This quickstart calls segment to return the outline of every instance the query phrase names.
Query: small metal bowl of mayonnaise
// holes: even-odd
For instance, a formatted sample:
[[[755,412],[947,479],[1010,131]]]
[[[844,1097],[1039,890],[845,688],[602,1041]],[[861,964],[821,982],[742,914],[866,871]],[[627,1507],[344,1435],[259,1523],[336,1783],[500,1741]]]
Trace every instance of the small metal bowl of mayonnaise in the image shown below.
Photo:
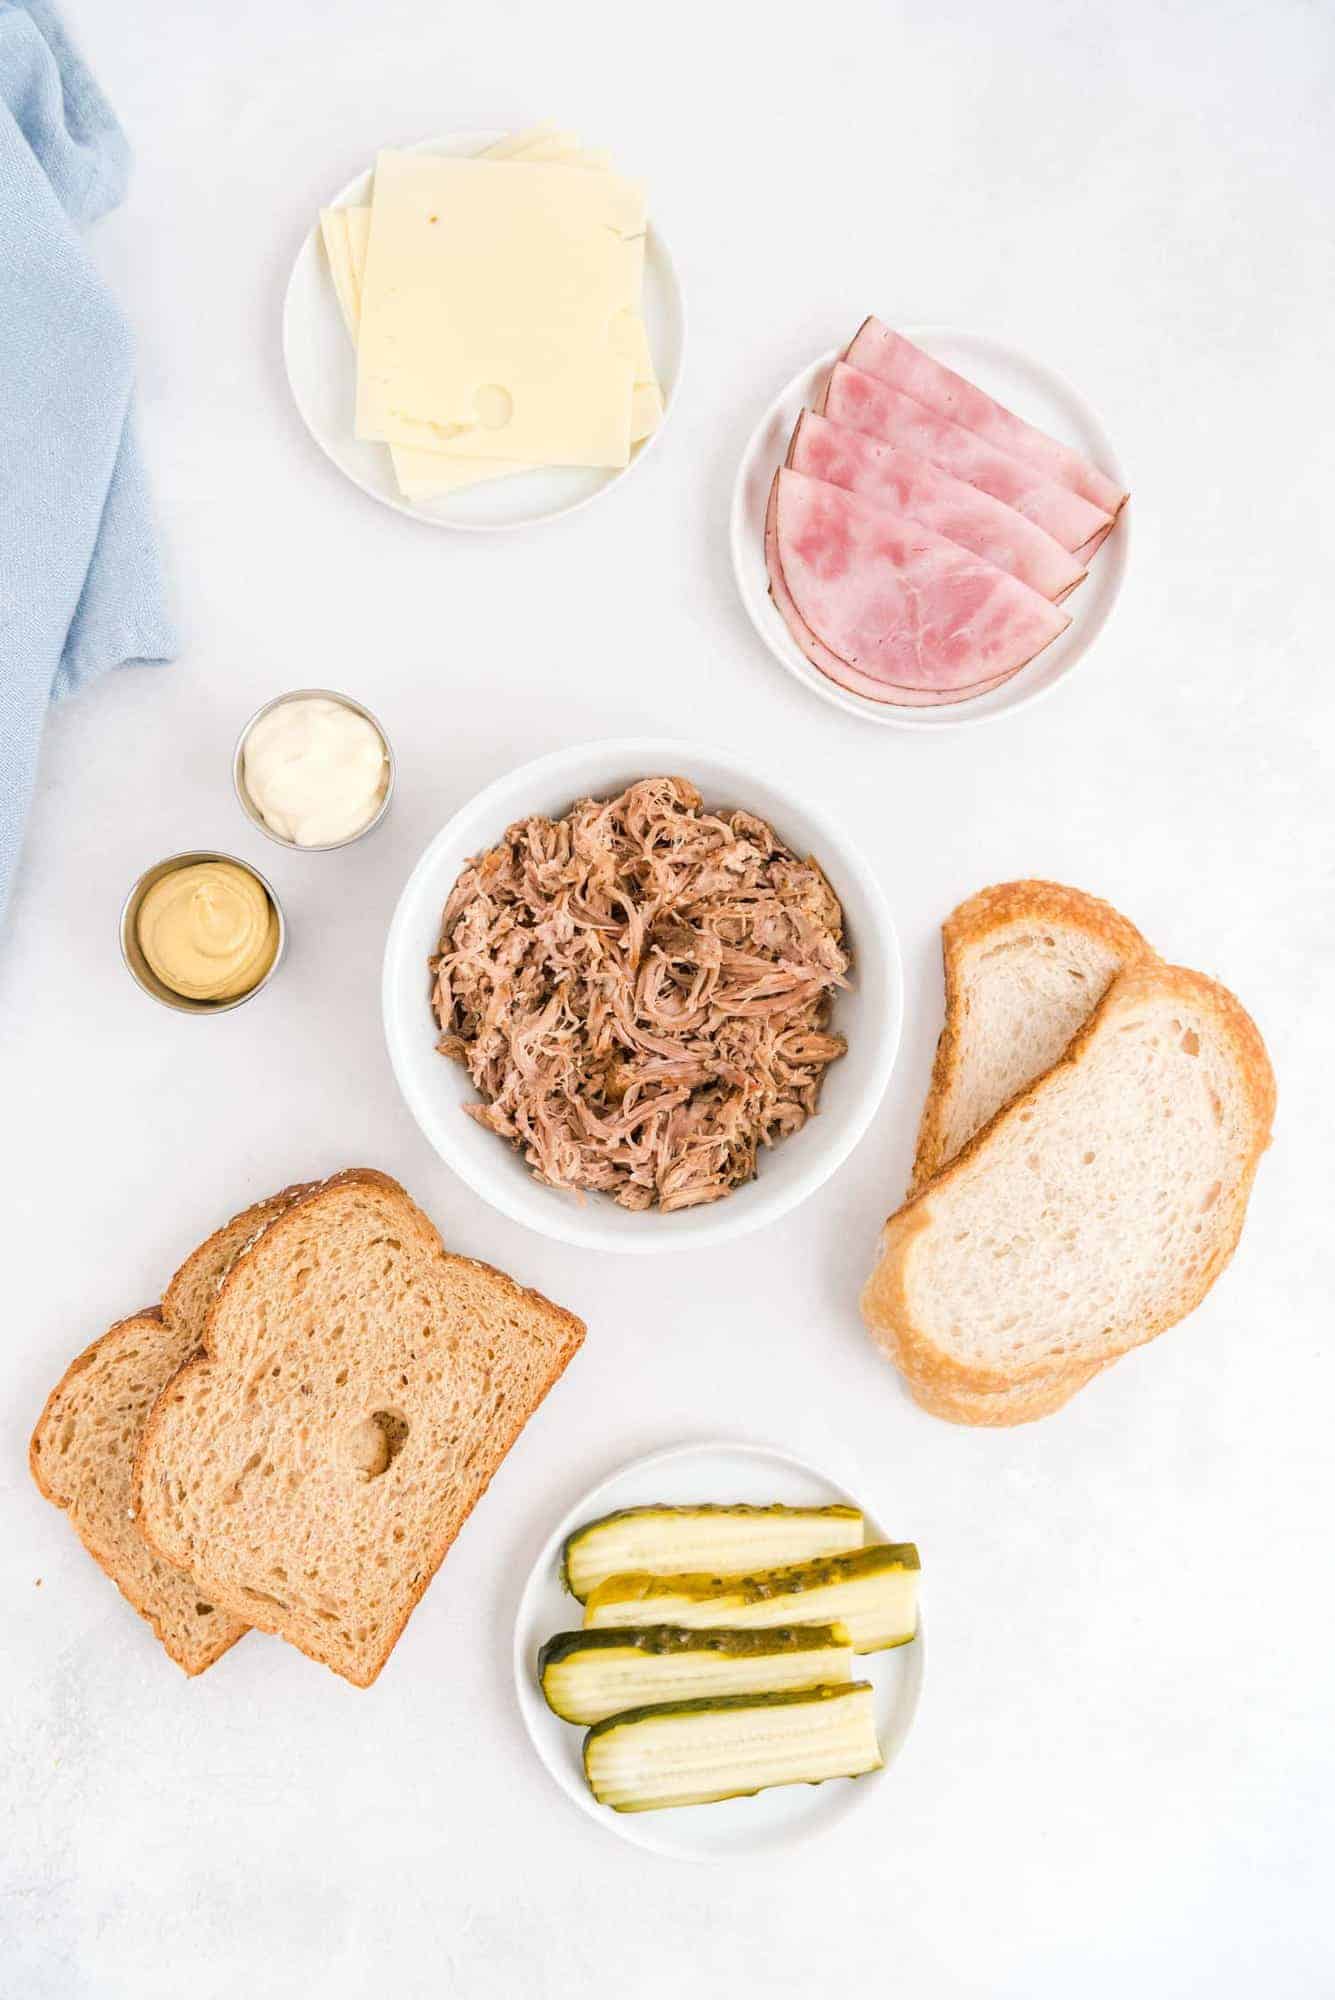
[[[296,851],[330,851],[354,843],[378,826],[389,808],[395,781],[395,761],[388,737],[372,711],[345,695],[329,689],[307,688],[284,693],[265,704],[244,724],[233,757],[233,781],[238,800],[250,820],[271,840]]]
[[[146,871],[132,887],[121,912],[120,939],[123,961],[143,991],[168,1008],[192,1014],[217,1014],[245,1003],[267,985],[285,954],[286,932],[282,908],[269,882],[252,865],[218,851],[196,850],[170,856]]]

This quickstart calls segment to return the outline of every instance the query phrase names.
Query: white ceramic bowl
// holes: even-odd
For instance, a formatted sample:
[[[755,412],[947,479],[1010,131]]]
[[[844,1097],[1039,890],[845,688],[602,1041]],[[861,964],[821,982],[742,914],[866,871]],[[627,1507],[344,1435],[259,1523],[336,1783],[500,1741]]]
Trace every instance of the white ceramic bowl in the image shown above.
[[[794,376],[768,407],[749,439],[734,485],[730,523],[732,561],[741,598],[760,637],[778,662],[823,700],[870,723],[929,734],[998,719],[1027,707],[1071,676],[1103,630],[1121,590],[1129,556],[1132,500],[1127,502],[1090,564],[1088,577],[1064,602],[1072,624],[1031,662],[991,692],[939,707],[903,707],[870,699],[837,684],[806,659],[769,596],[764,547],[765,510],[775,470],[784,460],[799,413],[815,403],[841,350],[831,349]],[[903,330],[918,346],[1057,438],[1076,447],[1126,488],[1127,479],[1097,415],[1069,383],[1046,365],[996,339],[951,328],[911,326]]]
[[[591,1249],[644,1253],[717,1244],[768,1224],[796,1207],[836,1172],[866,1130],[882,1099],[897,1052],[903,1012],[902,974],[895,930],[875,875],[832,813],[807,804],[791,790],[724,751],[669,739],[644,738],[590,742],[543,757],[496,781],[460,810],[427,847],[401,895],[387,939],[381,991],[390,1061],[409,1108],[435,1151],[469,1186],[507,1216],[556,1239]],[[831,1024],[848,1039],[848,1053],[827,1071],[817,1117],[762,1156],[757,1179],[716,1203],[667,1215],[621,1210],[608,1197],[560,1192],[539,1184],[519,1154],[462,1112],[477,1096],[464,1068],[437,1053],[427,961],[438,947],[440,917],[448,895],[467,860],[496,843],[511,823],[533,813],[559,817],[580,797],[610,798],[638,779],[655,774],[684,775],[700,788],[707,806],[739,807],[760,815],[800,854],[816,856],[842,903],[853,961],[851,986],[836,997]]]

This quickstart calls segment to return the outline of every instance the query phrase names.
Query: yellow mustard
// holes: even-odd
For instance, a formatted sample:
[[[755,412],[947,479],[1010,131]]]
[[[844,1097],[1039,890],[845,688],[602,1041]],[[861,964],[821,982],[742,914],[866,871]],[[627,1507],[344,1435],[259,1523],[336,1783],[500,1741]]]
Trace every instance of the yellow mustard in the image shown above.
[[[270,969],[278,948],[278,915],[258,879],[233,863],[208,861],[185,865],[155,882],[142,899],[136,925],[139,942],[149,966],[162,983],[185,998],[209,1001],[234,999],[252,990]]]

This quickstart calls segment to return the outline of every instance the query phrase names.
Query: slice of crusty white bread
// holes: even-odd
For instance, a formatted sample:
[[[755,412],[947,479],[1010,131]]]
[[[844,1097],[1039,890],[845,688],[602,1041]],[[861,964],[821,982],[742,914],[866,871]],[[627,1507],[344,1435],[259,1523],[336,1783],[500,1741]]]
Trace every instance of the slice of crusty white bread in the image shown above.
[[[895,1362],[909,1396],[928,1414],[962,1426],[990,1428],[1012,1427],[1040,1420],[1061,1409],[1108,1364],[1097,1363],[1044,1371],[1003,1390],[985,1391],[957,1388],[921,1375],[902,1361]]]
[[[957,907],[942,926],[945,1018],[920,1127],[909,1197],[920,1191],[1003,1106],[1052,1068],[1097,1006],[1115,975],[1134,962],[1155,956],[1137,928],[1104,900],[1043,880],[1021,880],[986,888]]]
[[[1233,995],[1201,974],[1151,961],[1120,974],[1087,1025],[1053,1069],[996,1116],[918,1197],[888,1220],[882,1235],[880,1260],[863,1293],[864,1317],[892,1358],[903,1355],[919,1380],[940,1388],[1007,1389],[1057,1366],[1103,1362],[1156,1335],[1195,1308],[1234,1252],[1259,1158],[1269,1141],[1275,1098],[1273,1074],[1259,1032]]]
[[[33,1477],[44,1496],[65,1510],[85,1547],[139,1614],[149,1622],[168,1655],[191,1676],[203,1672],[244,1634],[247,1626],[218,1607],[190,1574],[149,1549],[135,1525],[132,1486],[133,1459],[145,1424],[162,1388],[198,1346],[192,1335],[168,1324],[156,1306],[118,1323],[76,1358],[49,1396],[32,1436],[28,1456]]]
[[[1104,900],[1057,883],[1027,878],[986,888],[957,907],[942,925],[945,1016],[920,1127],[909,1198],[920,1191],[1001,1107],[1054,1065],[1123,967],[1155,956],[1135,926]],[[1034,1421],[1059,1409],[1099,1371],[1099,1363],[1049,1370],[1018,1387],[996,1391],[948,1390],[919,1379],[901,1356],[900,1365],[908,1392],[927,1412],[957,1423],[996,1427]]]
[[[523,1426],[583,1341],[582,1322],[485,1265],[445,1253],[435,1229],[395,1182],[372,1170],[354,1170],[320,1186],[279,1215],[233,1263],[207,1316],[203,1354],[185,1366],[160,1396],[139,1450],[136,1475],[141,1528],[160,1554],[191,1569],[232,1614],[285,1638],[359,1687],[373,1682],[444,1555]]]

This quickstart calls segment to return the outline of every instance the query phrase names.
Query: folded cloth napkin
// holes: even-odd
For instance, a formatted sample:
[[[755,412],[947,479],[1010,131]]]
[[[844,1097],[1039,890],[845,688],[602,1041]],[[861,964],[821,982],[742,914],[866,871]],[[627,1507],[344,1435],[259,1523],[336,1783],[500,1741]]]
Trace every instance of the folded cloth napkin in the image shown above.
[[[129,330],[84,251],[77,230],[120,202],[130,157],[117,121],[45,0],[0,0],[0,915],[15,871],[47,706],[116,664],[170,660],[175,647],[144,475],[131,424],[133,365]]]

